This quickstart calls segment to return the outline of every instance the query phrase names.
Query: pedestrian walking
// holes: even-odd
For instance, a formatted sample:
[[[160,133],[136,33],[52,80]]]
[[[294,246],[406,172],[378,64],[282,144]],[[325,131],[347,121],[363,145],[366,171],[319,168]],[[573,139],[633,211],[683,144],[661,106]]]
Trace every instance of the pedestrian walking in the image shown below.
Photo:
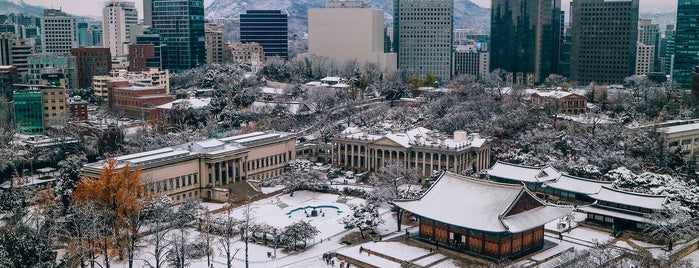
[[[364,250],[362,246],[361,245],[359,249],[359,253],[360,255],[363,251]]]
[[[372,255],[371,254],[371,250],[366,251],[368,252],[368,256]]]
[[[331,262],[332,263],[332,267],[334,267],[335,262],[334,258]]]

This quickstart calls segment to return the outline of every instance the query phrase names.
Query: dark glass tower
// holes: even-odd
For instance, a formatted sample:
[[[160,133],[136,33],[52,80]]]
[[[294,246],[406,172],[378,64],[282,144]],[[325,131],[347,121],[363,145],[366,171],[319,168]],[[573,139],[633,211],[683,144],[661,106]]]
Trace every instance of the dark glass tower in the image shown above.
[[[559,73],[558,69],[561,43],[561,0],[539,1],[505,0],[493,0],[491,18],[491,69],[499,68],[510,73],[518,79],[526,79],[536,83],[541,83],[551,74]]]
[[[625,78],[635,73],[637,39],[638,33],[638,22],[639,0],[618,0],[614,1],[602,0],[575,0],[571,3],[572,19],[572,45],[571,68],[571,80],[582,85],[592,82],[600,84],[622,84]]]
[[[152,28],[155,33],[159,34],[163,45],[162,58],[163,68],[172,70],[176,72],[193,68],[206,64],[204,24],[204,4],[203,0],[152,0]]]
[[[277,56],[285,59],[288,58],[288,23],[287,14],[283,14],[280,10],[247,10],[246,14],[240,14],[240,35],[241,43],[250,43],[254,42],[260,44],[263,48],[266,57],[270,57]]]
[[[674,63],[672,75],[673,79],[677,86],[688,89],[691,85],[692,77],[692,72],[699,61],[699,0],[678,0],[677,19],[677,23],[675,37],[675,50]]]

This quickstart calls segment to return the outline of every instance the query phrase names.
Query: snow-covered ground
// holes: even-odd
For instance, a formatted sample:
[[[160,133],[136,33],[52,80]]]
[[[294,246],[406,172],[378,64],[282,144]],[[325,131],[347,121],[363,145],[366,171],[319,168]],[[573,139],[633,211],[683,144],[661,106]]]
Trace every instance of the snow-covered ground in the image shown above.
[[[337,220],[351,212],[347,204],[357,204],[365,201],[362,199],[349,197],[344,200],[338,199],[338,195],[301,191],[297,191],[292,198],[289,194],[283,194],[251,203],[255,223],[263,223],[282,228],[297,221],[304,220],[315,226],[320,232],[315,240],[308,242],[308,248],[299,252],[287,252],[278,248],[276,258],[267,258],[267,252],[274,252],[273,248],[249,242],[249,257],[250,267],[315,267],[326,266],[321,257],[324,252],[337,251],[348,246],[340,243],[343,236],[357,230],[346,230]],[[154,251],[154,247],[148,243],[149,236],[143,239],[142,246],[137,254],[134,267],[149,267],[146,262],[153,263],[154,257],[150,254]],[[386,205],[378,210],[386,222],[376,229],[379,234],[386,235],[396,230],[396,224]],[[238,238],[234,238],[235,242],[232,248],[238,251],[234,258],[233,267],[240,267],[244,265],[244,243]],[[214,253],[213,268],[226,267],[225,256],[218,242],[214,242]],[[324,207],[325,216],[311,217],[305,217],[304,208],[291,213],[294,209],[308,207],[333,206],[339,209]],[[196,268],[208,268],[206,258],[192,260],[191,267]],[[243,206],[232,210],[232,218],[242,219]],[[196,241],[200,233],[192,228],[188,229],[190,241]],[[213,203],[201,203],[210,210],[215,210],[223,207],[223,204]],[[128,263],[119,261],[112,261],[112,267],[127,267]],[[215,215],[219,217],[226,216],[225,211]],[[309,213],[312,209],[306,209]],[[339,266],[339,260],[335,264]]]
[[[684,257],[683,260],[691,260],[694,267],[699,267],[699,250],[698,250]]]

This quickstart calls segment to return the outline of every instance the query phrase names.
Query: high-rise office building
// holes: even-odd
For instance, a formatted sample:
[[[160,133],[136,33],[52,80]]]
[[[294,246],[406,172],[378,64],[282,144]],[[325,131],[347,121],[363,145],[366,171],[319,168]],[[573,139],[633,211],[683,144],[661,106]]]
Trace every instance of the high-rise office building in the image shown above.
[[[697,27],[697,17],[699,13],[699,0],[678,0],[675,40],[674,67],[673,65],[672,77],[677,86],[688,89],[691,85],[691,76],[695,66],[699,63],[699,37],[699,27]]]
[[[575,0],[571,3],[572,31],[571,80],[582,85],[592,82],[600,84],[621,84],[625,78],[634,74],[635,70],[639,4],[638,0],[619,0],[615,1],[601,0]]]
[[[331,58],[342,64],[352,59],[356,60],[361,64],[368,62],[376,63],[384,70],[396,70],[396,53],[384,53],[384,12],[380,9],[369,8],[365,2],[357,1],[339,1],[337,2],[328,2],[325,8],[313,8],[308,10],[309,52],[316,55]]]
[[[412,75],[424,77],[428,72],[435,75],[439,81],[447,81],[451,79],[452,65],[453,23],[454,0],[394,0],[394,10],[393,51],[398,53],[398,68],[408,71]]]
[[[203,0],[151,0],[152,6],[152,28],[154,32],[160,35],[160,40],[165,47],[162,57],[163,68],[175,71],[181,71],[186,70],[206,64],[205,35],[204,4]]]
[[[67,82],[68,88],[78,88],[77,71],[77,66],[75,57],[69,53],[38,53],[29,55],[27,60],[28,64],[28,75],[26,79],[27,83],[35,85],[41,84],[41,73],[51,72],[53,73],[58,72],[62,73]]]
[[[221,64],[224,60],[224,40],[225,30],[223,26],[221,25],[207,23],[205,25],[206,47],[206,54],[207,64],[217,63]]]
[[[456,76],[464,74],[472,75],[480,79],[490,71],[490,53],[487,51],[478,49],[474,41],[474,45],[456,45],[453,57],[454,58],[453,62],[454,70],[453,75]]]
[[[89,46],[88,43],[88,23],[84,22],[81,22],[77,24],[78,47],[79,46]]]
[[[151,68],[163,68],[163,52],[165,49],[165,45],[161,42],[161,38],[159,34],[155,34],[151,29],[145,29],[144,33],[136,36],[136,45],[152,45],[153,49],[153,57],[147,57],[150,59],[145,59],[146,67]],[[134,70],[142,67],[143,66],[133,67]],[[147,55],[143,55],[144,58]]]
[[[558,74],[558,70],[561,41],[561,0],[543,1],[497,0],[493,0],[491,18],[491,44],[490,48],[491,58],[491,69],[502,69],[518,78],[525,78],[528,82],[541,83],[551,74]]]
[[[666,25],[666,29],[661,39],[660,48],[660,52],[661,70],[664,74],[668,75],[672,74],[672,64],[674,55],[675,47],[675,43],[674,39],[675,33],[675,29],[674,24]]]
[[[654,46],[654,54],[652,60],[653,64],[651,72],[656,72],[661,70],[659,58],[660,39],[661,35],[660,28],[659,24],[653,24],[651,19],[640,19],[638,25],[639,30],[639,34],[638,38],[640,43],[646,46]]]
[[[257,43],[262,46],[266,57],[275,57],[288,58],[288,16],[279,10],[247,10],[245,14],[240,14],[240,39],[241,43]]]
[[[150,26],[152,26],[152,11],[153,13],[152,4],[153,0],[143,0],[143,10],[144,16],[143,25]]]
[[[138,14],[134,2],[120,1],[115,1],[113,0],[106,3],[102,10],[103,26],[103,46],[108,47],[112,53],[111,57],[114,59],[119,58],[125,58],[127,46],[131,39],[130,30],[131,25],[134,25],[138,23]]]
[[[60,10],[52,9],[45,9],[43,17],[41,19],[41,28],[43,32],[41,39],[42,52],[47,53],[68,53],[72,47],[76,47],[78,43],[77,32],[77,24],[74,17],[65,13]]]
[[[75,56],[77,65],[77,70],[78,86],[81,88],[87,88],[91,86],[93,76],[104,75],[110,74],[111,66],[110,48],[94,47],[80,47],[71,49],[71,54]]]

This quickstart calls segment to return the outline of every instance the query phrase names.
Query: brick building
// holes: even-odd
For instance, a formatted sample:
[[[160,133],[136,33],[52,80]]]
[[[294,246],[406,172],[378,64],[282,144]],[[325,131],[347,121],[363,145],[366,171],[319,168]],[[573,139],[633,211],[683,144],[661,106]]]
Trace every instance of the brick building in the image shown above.
[[[69,106],[70,119],[73,121],[87,121],[88,119],[88,110],[87,108],[89,104],[89,102],[83,100],[78,96],[75,97],[70,99],[69,98],[69,103],[68,108]]]
[[[174,101],[175,100],[175,96],[167,94],[167,90],[161,86],[127,86],[125,87],[115,87],[110,95],[111,103],[111,108],[117,111],[122,116],[131,118],[152,120],[157,119],[157,106]]]
[[[130,72],[139,71],[145,71],[152,67],[158,68],[160,65],[160,59],[156,58],[155,51],[155,46],[152,44],[131,44],[128,51],[129,59],[129,65],[128,69]]]
[[[91,86],[93,76],[110,74],[111,68],[111,57],[109,48],[95,47],[80,47],[70,49],[72,55],[76,56],[78,79],[78,88],[87,88]]]

